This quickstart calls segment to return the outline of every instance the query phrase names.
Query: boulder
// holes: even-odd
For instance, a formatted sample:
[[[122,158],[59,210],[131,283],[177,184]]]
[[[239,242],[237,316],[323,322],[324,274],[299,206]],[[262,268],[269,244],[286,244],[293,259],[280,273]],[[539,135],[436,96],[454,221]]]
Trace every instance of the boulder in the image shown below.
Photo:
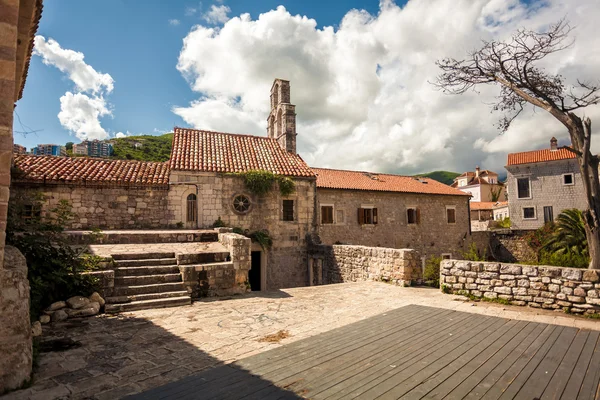
[[[66,307],[67,306],[66,302],[62,301],[58,301],[51,304],[47,309],[47,311],[55,311]]]
[[[66,320],[68,317],[68,315],[65,309],[55,311],[52,315],[52,321],[54,322],[58,322]]]
[[[100,309],[100,304],[97,302],[92,302],[87,305],[83,308],[77,309],[66,309],[69,318],[75,318],[92,316],[98,314]]]
[[[42,327],[40,322],[38,321],[37,321],[33,323],[31,327],[33,337],[37,337],[42,335]]]
[[[105,305],[105,301],[101,296],[99,293],[95,292],[89,297],[90,302],[97,302],[100,306],[101,307]]]
[[[39,320],[41,324],[45,324],[49,323],[51,318],[50,317],[49,315],[41,315]]]
[[[69,307],[76,310],[76,309],[80,309],[87,306],[90,302],[91,301],[87,298],[82,296],[76,296],[69,298],[66,302]]]

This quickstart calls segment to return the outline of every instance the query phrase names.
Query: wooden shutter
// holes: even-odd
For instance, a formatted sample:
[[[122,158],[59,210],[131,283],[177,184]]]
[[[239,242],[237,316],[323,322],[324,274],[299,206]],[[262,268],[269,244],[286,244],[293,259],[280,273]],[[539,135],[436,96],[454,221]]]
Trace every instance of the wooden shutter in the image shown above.
[[[364,225],[364,213],[362,208],[358,208],[358,223],[362,225],[363,223]]]
[[[373,211],[373,224],[377,224],[378,222],[378,212],[377,208],[373,208],[372,213]]]
[[[421,220],[421,217],[420,208],[416,208],[416,224],[420,224]]]

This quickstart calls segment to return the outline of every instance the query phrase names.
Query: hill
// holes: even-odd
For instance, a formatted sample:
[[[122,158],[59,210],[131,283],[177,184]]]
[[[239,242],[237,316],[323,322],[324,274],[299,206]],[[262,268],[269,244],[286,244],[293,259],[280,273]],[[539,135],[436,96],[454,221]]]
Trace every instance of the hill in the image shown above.
[[[161,162],[169,160],[172,145],[173,133],[169,133],[158,136],[148,135],[134,136],[130,136],[122,138],[112,139],[110,141],[113,145],[113,156],[110,158],[128,160],[151,161],[156,161]]]
[[[456,177],[460,175],[460,173],[453,172],[447,171],[434,171],[428,173],[420,174],[416,176],[430,178],[439,182],[449,185],[451,185]]]

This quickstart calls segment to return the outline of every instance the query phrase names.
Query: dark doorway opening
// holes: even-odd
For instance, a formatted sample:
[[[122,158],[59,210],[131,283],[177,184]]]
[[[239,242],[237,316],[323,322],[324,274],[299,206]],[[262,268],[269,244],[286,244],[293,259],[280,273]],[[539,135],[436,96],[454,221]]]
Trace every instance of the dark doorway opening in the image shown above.
[[[248,275],[251,291],[261,291],[261,251],[251,251],[251,268]]]

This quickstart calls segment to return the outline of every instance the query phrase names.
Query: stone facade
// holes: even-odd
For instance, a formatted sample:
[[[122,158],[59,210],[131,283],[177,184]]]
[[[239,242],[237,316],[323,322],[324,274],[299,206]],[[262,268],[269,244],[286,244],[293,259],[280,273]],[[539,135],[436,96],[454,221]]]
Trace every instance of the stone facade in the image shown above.
[[[409,249],[378,248],[361,246],[335,245],[331,246],[323,245],[311,246],[311,259],[309,265],[309,269],[311,277],[311,285],[327,284],[364,281],[384,281],[401,285],[409,285],[413,282],[421,282],[423,277],[420,256],[415,250]]]
[[[591,314],[600,313],[600,277],[597,271],[571,268],[544,266],[533,266],[492,262],[477,262],[453,260],[442,260],[440,274],[440,282],[455,293],[464,293],[479,297],[494,299],[500,298],[509,301],[514,305],[551,309],[567,309],[571,312]]]
[[[575,208],[582,210],[587,209],[583,184],[576,159],[566,159],[553,161],[507,166],[507,185],[509,196],[509,213],[511,220],[511,228],[531,230],[539,228],[545,224],[545,212],[544,207],[551,207],[554,220],[564,209]],[[529,178],[530,188],[530,196],[526,198],[518,198],[517,178]],[[524,218],[524,208],[534,208],[534,218]],[[564,174],[572,174],[573,184],[565,184]]]
[[[397,248],[409,248],[417,250],[423,257],[447,255],[456,257],[466,250],[470,234],[470,228],[468,214],[468,196],[433,195],[350,190],[320,189],[318,191],[318,234],[323,244],[345,244]],[[377,224],[358,224],[357,210],[365,206],[377,208],[378,219]],[[333,206],[334,223],[330,224],[321,223],[321,206],[332,206]],[[407,211],[408,207],[418,207],[420,211],[420,224],[407,224]],[[456,210],[456,223],[448,223],[446,212],[449,207]]]
[[[296,153],[296,120],[295,105],[290,104],[291,99],[290,86],[290,82],[282,79],[276,79],[271,89],[271,111],[267,121],[267,131],[268,137],[276,139],[281,147],[292,153]]]
[[[90,229],[94,228],[109,229],[133,229],[164,228],[177,222],[173,216],[173,212],[169,207],[169,193],[167,189],[148,187],[115,187],[68,185],[49,185],[15,184],[11,193],[11,199],[21,201],[32,198],[37,193],[43,194],[46,200],[42,206],[42,213],[48,212],[57,206],[61,200],[67,200],[71,204],[74,217],[67,228],[74,229]]]

